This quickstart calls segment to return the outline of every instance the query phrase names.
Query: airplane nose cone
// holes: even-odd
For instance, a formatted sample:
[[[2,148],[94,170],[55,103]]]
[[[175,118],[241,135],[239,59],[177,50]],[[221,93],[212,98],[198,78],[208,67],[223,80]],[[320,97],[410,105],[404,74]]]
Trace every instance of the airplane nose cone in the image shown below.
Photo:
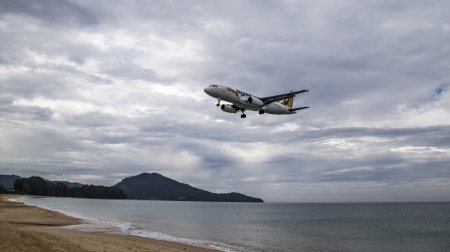
[[[210,95],[210,89],[211,88],[207,87],[205,89],[204,87],[204,92],[209,95]]]

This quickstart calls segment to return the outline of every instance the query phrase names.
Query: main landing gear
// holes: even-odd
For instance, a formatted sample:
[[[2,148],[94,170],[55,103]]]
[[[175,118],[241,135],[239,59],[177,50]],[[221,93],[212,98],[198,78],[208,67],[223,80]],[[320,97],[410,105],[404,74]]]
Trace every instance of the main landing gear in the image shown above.
[[[218,98],[218,104],[217,102],[216,106],[220,106],[220,98]]]
[[[241,118],[243,119],[246,118],[246,114],[244,113],[245,109],[241,109],[240,111],[242,112]]]
[[[265,111],[264,110],[260,110],[259,113],[261,115],[265,113]]]

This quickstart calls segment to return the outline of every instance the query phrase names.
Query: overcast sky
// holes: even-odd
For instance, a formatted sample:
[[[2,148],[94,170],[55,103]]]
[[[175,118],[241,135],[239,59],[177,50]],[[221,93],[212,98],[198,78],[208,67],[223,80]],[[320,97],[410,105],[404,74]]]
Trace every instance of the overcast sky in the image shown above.
[[[113,185],[125,177],[147,172],[156,172],[181,182],[213,192],[239,192],[273,202],[425,201],[450,201],[450,3],[443,1],[138,1],[1,0],[0,9],[0,174],[16,174],[24,177],[38,175],[47,179],[106,185]],[[210,84],[222,84],[259,96],[267,96],[308,88],[311,92],[296,95],[294,107],[310,106],[294,115],[262,115],[249,111],[245,120],[237,114],[224,113],[215,105],[217,101],[202,90]]]

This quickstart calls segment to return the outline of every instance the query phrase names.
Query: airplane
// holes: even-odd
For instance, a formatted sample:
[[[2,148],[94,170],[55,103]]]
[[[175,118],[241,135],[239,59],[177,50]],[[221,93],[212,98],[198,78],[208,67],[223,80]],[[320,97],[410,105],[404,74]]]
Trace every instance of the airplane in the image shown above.
[[[221,110],[228,113],[235,113],[239,111],[242,112],[241,118],[246,118],[245,110],[259,111],[260,115],[267,113],[268,114],[275,114],[279,115],[284,114],[294,114],[299,110],[305,109],[310,107],[292,108],[295,95],[300,93],[309,92],[309,90],[302,90],[273,96],[263,97],[259,97],[222,85],[211,85],[203,89],[205,93],[219,100],[216,106],[221,106]],[[233,104],[220,104],[221,100],[224,100]],[[280,104],[280,100],[284,100]]]

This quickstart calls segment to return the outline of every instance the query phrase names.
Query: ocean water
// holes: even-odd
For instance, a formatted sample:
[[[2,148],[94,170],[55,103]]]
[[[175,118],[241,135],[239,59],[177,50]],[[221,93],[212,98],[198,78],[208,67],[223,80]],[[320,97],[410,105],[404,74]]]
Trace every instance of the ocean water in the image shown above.
[[[147,201],[135,200],[107,200],[60,198],[33,198],[25,197],[17,200],[25,203],[59,211],[69,215],[84,219],[90,223],[105,224],[97,227],[94,231],[128,234],[184,243],[227,251],[290,251],[294,252],[307,251],[450,251],[450,203],[277,203],[231,203],[197,202]],[[92,227],[81,226],[77,229],[92,231]]]

